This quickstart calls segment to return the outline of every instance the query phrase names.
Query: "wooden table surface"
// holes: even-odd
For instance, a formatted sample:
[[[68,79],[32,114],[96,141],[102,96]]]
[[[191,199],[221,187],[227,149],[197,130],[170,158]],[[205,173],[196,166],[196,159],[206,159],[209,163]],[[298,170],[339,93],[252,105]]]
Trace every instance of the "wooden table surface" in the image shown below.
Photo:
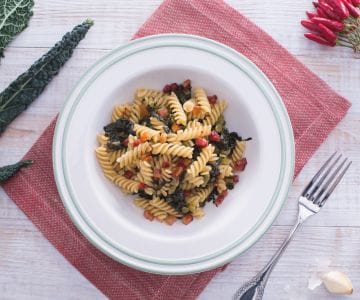
[[[199,299],[229,299],[238,286],[253,275],[266,263],[285,237],[296,218],[297,206],[296,198],[305,183],[330,153],[339,150],[351,157],[354,163],[331,200],[320,214],[307,222],[294,239],[274,271],[268,283],[264,299],[344,299],[329,295],[322,286],[311,292],[306,288],[309,275],[326,262],[330,263],[330,268],[346,272],[353,281],[355,292],[349,299],[360,299],[360,168],[360,98],[360,60],[354,59],[354,55],[346,49],[328,49],[309,42],[302,37],[303,30],[299,25],[300,19],[304,17],[305,10],[311,9],[311,0],[292,1],[288,0],[228,0],[228,2],[270,34],[302,62],[323,79],[334,89],[353,103],[349,113],[315,154],[294,182],[286,205],[272,227],[255,246],[231,263],[225,271],[214,278]],[[89,65],[114,48],[129,40],[139,27],[160,4],[161,0],[35,0],[36,4],[30,25],[8,48],[0,67],[0,89],[4,88],[59,39],[64,33],[83,20],[89,17],[95,20],[95,26],[91,29],[70,60],[41,96],[10,126],[0,139],[0,165],[13,163],[23,156],[58,112],[75,82]],[[59,254],[0,188],[0,299],[101,299],[106,298]]]

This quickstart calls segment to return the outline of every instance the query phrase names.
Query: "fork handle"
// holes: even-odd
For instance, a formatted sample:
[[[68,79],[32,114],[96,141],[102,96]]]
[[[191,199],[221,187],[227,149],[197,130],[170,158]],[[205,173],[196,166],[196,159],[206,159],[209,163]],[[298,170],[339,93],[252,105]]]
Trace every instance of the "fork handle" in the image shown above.
[[[270,260],[266,266],[256,275],[237,290],[233,297],[233,300],[261,300],[263,296],[265,287],[270,274],[275,265],[293,237],[298,228],[302,224],[303,220],[299,218],[297,222],[293,227],[288,236],[274,255]]]

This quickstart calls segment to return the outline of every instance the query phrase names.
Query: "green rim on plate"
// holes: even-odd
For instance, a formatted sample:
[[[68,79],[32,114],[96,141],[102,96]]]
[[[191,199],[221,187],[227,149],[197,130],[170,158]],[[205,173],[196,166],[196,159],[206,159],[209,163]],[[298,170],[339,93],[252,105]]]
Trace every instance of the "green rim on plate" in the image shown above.
[[[107,246],[137,260],[165,266],[181,266],[201,263],[218,257],[232,250],[251,237],[258,228],[268,216],[276,203],[280,203],[273,218],[266,228],[260,233],[255,241],[250,242],[248,246],[221,263],[225,263],[251,246],[265,233],[275,219],[284,203],[292,180],[294,167],[294,144],[291,125],[285,108],[279,95],[271,83],[261,71],[249,60],[231,48],[211,40],[191,35],[166,34],[148,37],[132,41],[123,46],[116,49],[95,63],[80,79],[77,86],[81,84],[85,78],[99,66],[106,62],[98,71],[89,78],[72,103],[67,102],[58,119],[54,135],[53,154],[54,173],[59,192],[66,208],[74,223],[87,238],[98,248],[115,259],[130,266],[146,271],[157,272],[157,270],[143,268],[138,264],[134,264],[116,256],[95,241],[89,233],[89,229]],[[227,61],[244,73],[255,83],[266,99],[276,119],[281,143],[282,158],[281,163],[281,170],[275,191],[266,210],[258,221],[246,235],[218,251],[192,260],[170,261],[149,258],[132,252],[114,243],[91,222],[78,204],[67,175],[68,171],[65,163],[67,158],[65,148],[69,125],[77,106],[80,102],[84,93],[95,80],[112,65],[133,54],[159,47],[185,47],[207,52],[217,56]],[[250,71],[229,57],[223,56],[226,54],[232,56],[237,55]],[[200,45],[196,45],[195,40],[206,44],[220,48],[222,53],[217,49]],[[286,162],[290,162],[290,176],[285,177]],[[287,157],[285,140],[290,141],[289,157]],[[279,199],[280,189],[285,186],[286,190],[283,194],[282,199]],[[218,266],[219,264],[209,267],[199,268],[198,272]],[[85,228],[78,220],[79,215],[88,228]],[[155,44],[147,45],[145,41],[155,41]],[[70,197],[66,196],[63,192],[63,186]],[[283,124],[280,119],[279,110],[282,115]],[[115,53],[116,57],[107,62]],[[182,274],[180,270],[172,274]],[[283,127],[284,120],[287,127]],[[273,95],[268,94],[270,89]],[[61,132],[61,126],[65,128]],[[259,77],[262,82],[258,83]],[[267,85],[265,89],[263,83]],[[284,137],[286,132],[288,136]]]

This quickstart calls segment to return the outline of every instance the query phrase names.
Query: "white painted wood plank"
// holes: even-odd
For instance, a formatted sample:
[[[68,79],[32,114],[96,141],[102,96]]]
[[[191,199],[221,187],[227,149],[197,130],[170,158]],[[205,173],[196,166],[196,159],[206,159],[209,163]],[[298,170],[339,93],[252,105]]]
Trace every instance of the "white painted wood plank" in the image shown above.
[[[299,299],[299,294],[305,290],[307,277],[317,264],[316,260],[320,255],[333,259],[333,267],[348,272],[358,290],[360,265],[358,260],[360,215],[359,161],[360,105],[359,97],[360,67],[357,60],[353,60],[351,53],[342,49],[328,49],[306,41],[302,37],[303,29],[298,25],[306,9],[311,9],[311,1],[267,0],[257,2],[250,0],[227,0],[236,8],[250,18],[278,41],[341,94],[354,103],[350,113],[334,131],[295,181],[290,193],[288,202],[274,226],[255,247],[234,261],[226,271],[216,277],[202,294],[201,299],[228,299],[238,286],[263,266],[284,238],[296,216],[296,196],[309,177],[335,148],[341,150],[354,159],[354,164],[334,196],[321,213],[307,223],[274,271],[264,299]],[[37,0],[30,26],[12,43],[1,62],[0,73],[0,90],[4,87],[58,40],[62,34],[87,17],[93,18],[96,24],[89,32],[72,58],[42,96],[21,116],[15,121],[0,139],[0,165],[17,160],[26,152],[59,110],[65,98],[85,68],[110,50],[128,40],[158,5],[161,0],[111,0],[107,1],[87,0]],[[75,270],[41,235],[33,225],[4,193],[0,190],[0,299],[103,299],[102,294]],[[309,295],[307,299],[328,299],[328,294],[321,288]],[[349,299],[360,298],[358,292]],[[293,294],[283,290],[288,286]],[[307,259],[300,257],[301,252]]]

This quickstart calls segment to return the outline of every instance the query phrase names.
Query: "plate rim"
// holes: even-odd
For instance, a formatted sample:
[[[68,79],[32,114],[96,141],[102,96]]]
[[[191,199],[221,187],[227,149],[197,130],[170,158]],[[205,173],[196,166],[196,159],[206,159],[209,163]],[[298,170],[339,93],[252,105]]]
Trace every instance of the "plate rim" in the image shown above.
[[[146,37],[131,41],[121,46],[116,48],[106,55],[100,58],[86,70],[69,94],[58,118],[55,130],[53,142],[53,160],[54,174],[57,187],[63,203],[73,222],[86,238],[100,250],[120,262],[144,271],[157,272],[152,268],[148,269],[132,263],[127,262],[125,259],[115,256],[98,244],[88,233],[89,228],[83,228],[78,219],[77,215],[69,205],[67,197],[63,194],[61,181],[58,176],[63,176],[67,180],[62,169],[59,174],[58,162],[59,154],[57,152],[58,147],[62,145],[63,138],[59,133],[60,128],[62,123],[66,124],[63,132],[66,132],[66,125],[74,105],[79,95],[76,91],[79,86],[81,87],[80,92],[86,87],[99,71],[94,74],[87,80],[83,82],[87,75],[97,67],[103,65],[101,70],[106,71],[112,63],[107,62],[106,59],[119,52],[133,45],[151,40],[162,42],[164,38],[172,39],[171,46],[174,46],[174,39],[179,38],[184,39],[196,40],[222,48],[227,51],[236,56],[246,64],[269,85],[265,89],[264,84],[258,82],[249,74],[238,66],[238,68],[249,76],[258,86],[261,91],[267,90],[273,93],[278,101],[274,105],[270,105],[274,116],[277,120],[277,128],[280,132],[281,126],[283,131],[285,148],[290,145],[290,149],[283,150],[285,154],[290,150],[290,155],[289,160],[283,158],[285,162],[285,167],[280,171],[285,173],[286,167],[290,169],[288,177],[283,179],[287,181],[284,194],[281,200],[275,199],[267,209],[265,213],[252,229],[252,233],[242,238],[230,247],[223,248],[213,255],[200,259],[193,259],[193,261],[182,261],[179,263],[170,263],[165,260],[144,260],[140,257],[132,255],[117,248],[116,249],[124,254],[136,259],[157,265],[162,265],[166,267],[179,267],[208,261],[215,257],[218,257],[241,245],[241,241],[248,239],[258,230],[262,223],[258,224],[260,220],[264,222],[268,216],[274,209],[274,205],[277,204],[277,209],[272,219],[262,231],[257,234],[255,241],[250,241],[249,245],[228,260],[244,252],[259,240],[263,235],[272,225],[285,203],[294,173],[294,138],[291,123],[284,104],[281,97],[271,82],[267,77],[258,67],[242,54],[227,46],[218,42],[205,38],[193,35],[181,34],[160,34]],[[94,230],[81,213],[77,212],[90,229]],[[206,268],[200,268],[196,272],[214,268],[218,265],[211,265]],[[107,242],[107,238],[95,231],[96,234],[111,246],[114,247]],[[70,106],[70,111],[65,115],[67,106]],[[76,201],[72,198],[70,201],[76,206]],[[181,272],[172,272],[169,274],[181,274]],[[217,55],[229,61],[231,59]],[[280,197],[277,194],[275,198]],[[165,274],[162,271],[158,273]],[[67,191],[69,193],[71,199],[71,193]],[[286,165],[290,162],[289,166]]]

